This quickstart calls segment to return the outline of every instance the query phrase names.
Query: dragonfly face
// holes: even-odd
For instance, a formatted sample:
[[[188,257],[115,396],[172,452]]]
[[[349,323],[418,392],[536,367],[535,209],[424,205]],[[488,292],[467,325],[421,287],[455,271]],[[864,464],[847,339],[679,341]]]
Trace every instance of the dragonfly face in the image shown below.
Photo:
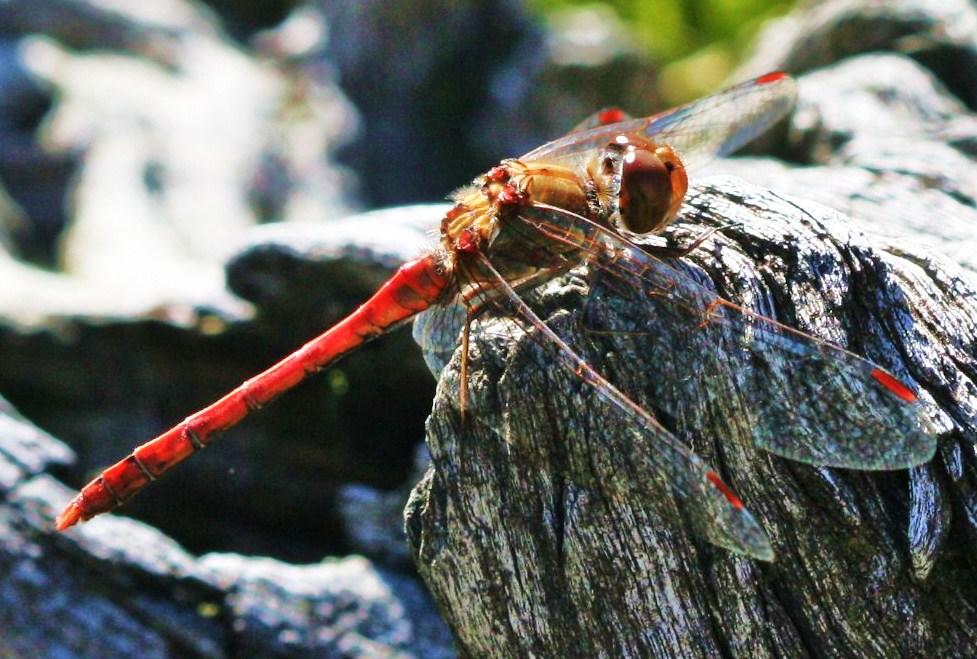
[[[636,136],[620,135],[608,150],[619,150],[623,152],[620,170],[619,213],[620,221],[618,228],[639,234],[656,233],[665,228],[676,216],[684,199],[688,186],[688,179],[684,165],[678,155],[669,145],[660,146]]]

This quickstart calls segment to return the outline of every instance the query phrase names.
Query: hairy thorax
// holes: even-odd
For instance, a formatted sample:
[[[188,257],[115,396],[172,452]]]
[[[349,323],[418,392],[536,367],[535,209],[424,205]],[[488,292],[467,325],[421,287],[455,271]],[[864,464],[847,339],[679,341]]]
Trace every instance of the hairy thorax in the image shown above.
[[[575,262],[576,247],[567,245],[562,248],[539,233],[526,230],[527,224],[522,220],[532,209],[553,208],[555,212],[570,213],[594,220],[598,220],[593,179],[584,171],[542,162],[508,160],[476,179],[472,184],[455,192],[453,198],[456,204],[444,217],[441,224],[442,244],[449,269],[459,272],[463,297],[472,299],[491,290],[493,278],[470,255],[476,251],[485,255],[500,274],[514,287],[519,288],[572,266]]]

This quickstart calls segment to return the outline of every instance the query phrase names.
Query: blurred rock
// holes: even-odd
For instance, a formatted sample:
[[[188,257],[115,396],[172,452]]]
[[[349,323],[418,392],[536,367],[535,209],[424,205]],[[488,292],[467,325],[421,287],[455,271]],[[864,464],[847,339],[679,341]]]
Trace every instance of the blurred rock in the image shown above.
[[[509,151],[493,160],[525,152],[564,133],[597,109],[611,106],[623,108],[634,116],[645,116],[664,109],[658,94],[657,66],[649,58],[628,27],[610,5],[596,3],[577,6],[570,4],[548,14],[541,48],[536,43],[527,43],[519,51],[491,90],[499,107],[486,114],[474,132],[485,148],[496,144],[508,146]],[[495,156],[500,150],[496,147],[488,153]]]
[[[202,4],[209,6],[220,16],[222,25],[227,32],[244,44],[258,32],[272,28],[278,25],[287,18],[289,12],[304,5],[304,0],[265,0],[261,2],[240,2],[236,0],[202,0]]]
[[[152,3],[127,3],[80,0],[6,0],[0,8],[0,26],[4,35],[15,37],[31,34],[44,34],[73,49],[85,50],[129,51],[140,54],[160,56],[186,33],[191,31],[216,36],[212,20],[200,12],[199,6],[183,0],[162,0]]]
[[[311,566],[292,566],[268,559],[247,558],[236,555],[207,555],[200,560],[199,568],[204,580],[227,589],[228,618],[236,635],[236,651],[246,656],[366,657],[371,656],[446,658],[454,656],[450,633],[433,609],[428,595],[416,581],[375,567],[367,559],[352,557]]]
[[[0,494],[7,495],[23,482],[50,469],[68,465],[74,458],[70,449],[64,444],[31,424],[18,413],[8,401],[0,397],[0,434],[3,438],[3,442],[0,446]]]
[[[4,188],[0,186],[0,252],[12,256],[21,256],[22,249],[26,241],[25,234],[30,230],[24,214],[16,204],[9,196]]]
[[[49,254],[60,236],[61,266],[100,285],[128,285],[163,296],[171,294],[169,272],[194,270],[202,288],[219,287],[219,262],[230,254],[238,233],[257,223],[273,220],[324,219],[346,213],[351,203],[349,177],[328,162],[328,154],[350,129],[353,112],[331,80],[282,63],[255,59],[223,38],[213,16],[182,0],[150,5],[122,5],[106,10],[88,2],[5,3],[0,15],[6,14],[6,51],[0,50],[0,63],[11,72],[1,79],[9,93],[33,94],[41,100],[0,106],[0,126],[15,125],[20,150],[11,153],[6,175],[0,161],[0,175],[34,224],[42,225]],[[57,164],[79,160],[80,170],[71,190],[64,190],[65,175],[56,180],[24,159],[34,151]],[[28,195],[41,195],[59,208],[70,194],[70,230],[61,237],[64,221],[47,220]],[[57,99],[36,136],[32,133],[50,103],[37,89],[39,84]],[[32,185],[42,176],[62,189]]]
[[[972,163],[975,152],[967,146],[977,135],[977,118],[942,86],[935,75],[910,59],[894,54],[860,55],[805,76],[797,108],[790,122],[790,145],[780,150],[807,167],[787,169],[775,163],[759,162],[744,173],[752,181],[768,187],[812,199],[848,214],[860,230],[896,243],[906,234],[977,272],[977,255],[971,247],[977,240],[977,185]],[[735,171],[724,163],[717,163],[711,171]]]
[[[32,78],[21,60],[17,41],[0,33],[0,163],[0,185],[3,189],[0,231],[4,234],[3,243],[10,252],[22,258],[48,265],[55,261],[56,241],[68,221],[64,207],[64,190],[76,164],[76,153],[50,153],[37,143],[35,132],[52,102],[50,95]]]
[[[579,22],[566,21],[548,36],[519,2],[508,0],[485,2],[445,2],[441,0],[415,0],[393,4],[375,0],[355,3],[315,0],[329,29],[324,58],[337,69],[340,83],[361,114],[362,124],[354,142],[343,148],[340,158],[361,176],[361,196],[370,206],[436,200],[504,158],[521,154],[567,130],[597,107],[620,104],[640,113],[654,104],[654,68],[622,34],[618,20],[604,12],[593,12],[585,18],[591,28],[584,58]]]
[[[42,471],[67,460],[69,453],[64,445],[25,422],[7,403],[0,401],[0,425],[4,429],[0,460],[0,594],[0,655],[14,657],[45,656],[100,657],[240,656],[287,657],[366,656],[453,657],[450,636],[421,587],[412,579],[378,568],[365,559],[355,557],[310,565],[287,565],[269,559],[213,554],[197,559],[157,531],[132,520],[107,516],[63,536],[53,531],[50,521],[56,510],[65,504],[72,492]]]
[[[394,491],[384,491],[358,484],[342,486],[338,491],[337,505],[351,549],[388,566],[408,567],[413,565],[406,540],[404,529],[404,511],[413,488],[423,477],[430,464],[430,456],[425,444],[419,444],[415,453],[414,469],[401,488]]]
[[[911,58],[932,72],[970,108],[977,108],[977,7],[967,0],[950,0],[935,2],[920,0],[899,0],[887,2],[868,0],[829,0],[824,2],[803,4],[783,18],[770,21],[757,41],[752,58],[740,70],[736,77],[745,78],[778,68],[798,74],[828,65],[856,55],[884,52],[898,53]]]

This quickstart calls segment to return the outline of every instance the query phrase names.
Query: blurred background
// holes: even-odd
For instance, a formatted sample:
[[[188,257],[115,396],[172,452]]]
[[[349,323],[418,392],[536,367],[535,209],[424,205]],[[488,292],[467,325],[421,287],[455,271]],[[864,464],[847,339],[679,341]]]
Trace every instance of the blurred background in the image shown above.
[[[384,219],[341,225],[338,220],[357,211],[416,202],[436,202],[490,166],[557,136],[600,106],[616,105],[646,115],[708,92],[728,78],[764,21],[788,10],[792,2],[715,0],[609,3],[413,0],[403,2],[111,0],[7,0],[0,9],[0,390],[24,416],[71,446],[77,459],[63,458],[57,472],[70,486],[80,486],[105,466],[315,335],[368,295],[396,263],[417,253],[439,221],[437,210],[423,210],[414,238]],[[120,511],[156,525],[195,553],[223,549],[305,562],[350,551],[388,555],[404,566],[399,513],[411,483],[435,384],[405,331],[339,365],[258,415]],[[307,234],[273,232],[281,224],[322,227]]]

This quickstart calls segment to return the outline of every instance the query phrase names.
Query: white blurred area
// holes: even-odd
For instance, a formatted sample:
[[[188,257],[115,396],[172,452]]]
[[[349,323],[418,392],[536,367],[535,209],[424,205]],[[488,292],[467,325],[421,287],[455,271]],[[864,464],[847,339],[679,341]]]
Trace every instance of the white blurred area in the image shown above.
[[[200,6],[179,0],[144,2],[100,0],[91,3],[92,10],[127,27],[124,49],[77,50],[49,36],[31,35],[20,39],[19,54],[23,67],[53,95],[54,103],[37,136],[47,152],[76,154],[80,161],[66,199],[69,224],[62,235],[57,266],[67,277],[22,264],[5,254],[0,257],[0,278],[16,285],[0,286],[0,310],[25,322],[55,313],[132,313],[169,304],[236,306],[224,289],[222,263],[241,245],[249,228],[265,222],[322,222],[348,214],[356,206],[349,191],[355,189],[353,177],[330,161],[329,154],[357,129],[355,112],[333,81],[333,74],[320,64],[306,65],[301,56],[318,48],[327,37],[325,23],[306,8],[254,41],[258,52],[248,52],[223,35],[214,15]]]

